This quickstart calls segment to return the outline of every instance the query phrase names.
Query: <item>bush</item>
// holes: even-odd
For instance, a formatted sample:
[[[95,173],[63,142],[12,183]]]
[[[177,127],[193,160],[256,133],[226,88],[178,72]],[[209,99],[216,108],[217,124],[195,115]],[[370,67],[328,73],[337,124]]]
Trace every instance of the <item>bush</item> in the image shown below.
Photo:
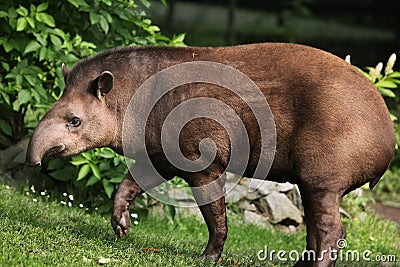
[[[80,59],[110,47],[133,45],[183,45],[184,33],[169,38],[161,34],[158,26],[152,24],[151,20],[147,18],[144,10],[131,0],[90,0],[75,0],[59,1],[51,0],[44,2],[37,0],[25,1],[20,4],[16,1],[0,0],[0,57],[1,61],[0,72],[0,149],[20,140],[35,128],[39,120],[50,106],[61,96],[64,86],[64,82],[61,70],[61,63],[71,66]],[[91,200],[96,199],[98,203],[110,197],[114,190],[114,185],[119,183],[128,170],[123,157],[117,155],[109,149],[103,148],[83,153],[70,159],[47,160],[41,170],[60,181],[70,183],[79,189],[91,188],[83,191],[82,197]],[[151,6],[147,0],[139,0],[145,8]]]

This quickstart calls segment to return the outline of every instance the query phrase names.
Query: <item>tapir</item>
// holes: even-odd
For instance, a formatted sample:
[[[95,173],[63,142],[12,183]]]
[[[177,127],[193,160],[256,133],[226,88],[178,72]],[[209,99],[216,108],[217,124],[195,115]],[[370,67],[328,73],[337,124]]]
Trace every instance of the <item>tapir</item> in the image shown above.
[[[262,94],[249,95],[253,102],[266,100],[273,115],[276,138],[274,157],[269,171],[265,176],[256,178],[280,182],[290,182],[298,185],[304,207],[307,236],[305,249],[315,251],[316,258],[301,258],[294,266],[335,266],[335,259],[326,252],[339,250],[337,241],[346,237],[346,233],[339,212],[340,199],[349,192],[367,183],[372,190],[389,165],[395,150],[396,141],[392,124],[385,102],[372,83],[354,67],[340,58],[322,50],[302,45],[277,43],[264,43],[215,48],[142,46],[110,49],[80,61],[70,70],[63,64],[62,71],[65,81],[65,89],[58,101],[51,107],[37,126],[29,143],[26,161],[28,165],[35,166],[40,165],[44,156],[57,157],[67,157],[96,147],[109,147],[118,153],[125,153],[137,160],[133,168],[122,181],[115,195],[111,224],[116,234],[120,237],[127,234],[130,227],[129,207],[136,197],[148,189],[159,185],[160,180],[147,177],[146,169],[153,168],[167,181],[179,175],[193,188],[213,184],[206,190],[199,190],[194,194],[209,231],[208,243],[200,258],[217,261],[221,256],[228,231],[226,213],[223,176],[229,163],[233,144],[241,146],[227,134],[226,127],[212,119],[199,116],[183,125],[176,136],[168,136],[167,132],[164,137],[178,140],[181,153],[189,160],[196,161],[210,147],[216,150],[209,165],[202,169],[191,171],[179,169],[167,157],[162,145],[163,123],[168,119],[168,115],[183,102],[198,98],[202,99],[202,105],[194,105],[186,110],[186,115],[195,112],[196,106],[207,106],[207,100],[215,99],[224,104],[213,110],[213,115],[224,114],[227,105],[242,122],[247,132],[249,148],[248,155],[243,155],[247,164],[242,173],[244,177],[254,177],[255,169],[261,156],[261,138],[265,129],[258,126],[258,121],[247,102],[236,93],[220,85],[200,81],[181,84],[158,99],[147,118],[144,131],[135,127],[135,121],[129,121],[128,133],[124,132],[124,120],[130,101],[140,86],[158,72],[179,64],[198,61],[219,63],[236,69],[251,79]],[[132,146],[127,150],[123,148],[123,135],[136,136],[144,132],[145,148]],[[199,145],[203,139],[213,140],[213,146],[206,146],[200,152]],[[209,202],[201,201],[217,192],[222,196]],[[133,108],[138,110],[149,101],[145,97]],[[153,85],[154,95],[162,86],[162,82]],[[148,181],[145,189],[136,180]],[[151,161],[141,161],[145,153]]]

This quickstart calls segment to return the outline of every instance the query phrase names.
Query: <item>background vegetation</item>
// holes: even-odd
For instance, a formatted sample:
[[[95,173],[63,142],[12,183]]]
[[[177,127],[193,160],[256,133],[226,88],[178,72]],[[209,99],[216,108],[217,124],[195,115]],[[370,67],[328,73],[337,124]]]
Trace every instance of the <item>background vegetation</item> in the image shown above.
[[[33,130],[45,112],[62,94],[64,83],[60,67],[63,62],[71,67],[80,59],[91,55],[107,48],[130,45],[183,45],[184,34],[175,35],[171,38],[162,35],[158,26],[153,25],[142,8],[151,6],[147,0],[140,0],[142,9],[133,0],[121,0],[115,1],[107,0],[91,1],[79,0],[57,1],[8,1],[0,0],[0,21],[2,25],[0,31],[0,148],[4,148],[20,140]],[[42,169],[53,178],[63,182],[69,182],[69,189],[79,188],[82,198],[90,201],[96,198],[96,205],[102,206],[103,200],[105,205],[101,210],[108,211],[111,204],[109,200],[116,184],[120,182],[127,171],[124,159],[108,149],[97,149],[69,159],[46,161]]]

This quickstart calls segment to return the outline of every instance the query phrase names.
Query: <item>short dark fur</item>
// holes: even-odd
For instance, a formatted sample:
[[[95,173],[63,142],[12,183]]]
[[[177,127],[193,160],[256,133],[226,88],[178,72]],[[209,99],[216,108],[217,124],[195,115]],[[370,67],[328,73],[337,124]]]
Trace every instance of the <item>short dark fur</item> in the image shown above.
[[[345,230],[340,219],[339,204],[341,197],[357,187],[369,182],[371,188],[377,183],[389,164],[395,150],[395,137],[388,111],[382,98],[372,84],[351,65],[328,53],[310,47],[288,44],[255,44],[222,48],[135,47],[109,50],[81,61],[70,71],[64,67],[63,72],[66,79],[66,89],[62,97],[48,112],[35,130],[28,149],[27,162],[32,165],[40,164],[43,156],[50,152],[54,156],[69,156],[94,147],[108,146],[122,154],[122,123],[130,98],[144,81],[159,71],[179,63],[199,60],[219,62],[236,68],[252,79],[258,86],[269,103],[276,124],[277,142],[275,159],[267,179],[281,182],[288,181],[298,184],[304,205],[307,230],[307,249],[316,251],[317,255],[321,255],[322,251],[337,248],[337,239],[345,237]],[[178,88],[165,96],[155,108],[149,119],[146,134],[149,156],[157,161],[157,169],[167,180],[179,174],[192,186],[201,186],[209,183],[222,175],[229,161],[230,144],[225,131],[210,120],[200,119],[185,126],[180,135],[182,152],[189,160],[199,157],[198,142],[207,136],[216,141],[218,152],[213,164],[203,171],[196,173],[190,173],[179,171],[169,164],[163,153],[159,139],[163,118],[180,102],[191,98],[204,96],[219,99],[229,104],[240,116],[249,132],[252,149],[246,175],[251,176],[258,162],[260,147],[260,134],[254,117],[240,98],[220,87],[208,84],[189,84]],[[219,260],[227,234],[227,228],[224,196],[216,201],[200,207],[210,234],[208,244],[201,258]],[[126,235],[130,226],[129,205],[143,191],[129,173],[121,184],[115,196],[112,225],[118,236]],[[333,266],[334,262],[326,254],[321,261],[299,261],[295,266]],[[132,171],[136,177],[146,176],[147,167],[138,160]],[[143,152],[130,148],[129,154],[139,160]],[[69,121],[78,116],[83,121],[79,127],[74,127]],[[196,192],[195,197],[199,200],[207,197],[208,192]],[[149,177],[149,188],[158,184]],[[214,188],[214,192],[222,192],[222,184]],[[105,83],[92,83],[102,77]]]

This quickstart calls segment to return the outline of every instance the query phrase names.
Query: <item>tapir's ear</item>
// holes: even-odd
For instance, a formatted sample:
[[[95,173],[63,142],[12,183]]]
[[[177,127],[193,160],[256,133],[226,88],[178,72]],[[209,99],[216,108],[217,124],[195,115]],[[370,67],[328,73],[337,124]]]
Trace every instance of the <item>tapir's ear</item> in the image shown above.
[[[64,80],[66,83],[68,75],[70,72],[70,71],[64,63],[62,63],[62,73],[64,77]]]
[[[100,98],[108,93],[113,88],[114,82],[114,77],[112,73],[108,71],[105,71],[101,73],[95,81],[95,93],[96,97],[100,99]]]

